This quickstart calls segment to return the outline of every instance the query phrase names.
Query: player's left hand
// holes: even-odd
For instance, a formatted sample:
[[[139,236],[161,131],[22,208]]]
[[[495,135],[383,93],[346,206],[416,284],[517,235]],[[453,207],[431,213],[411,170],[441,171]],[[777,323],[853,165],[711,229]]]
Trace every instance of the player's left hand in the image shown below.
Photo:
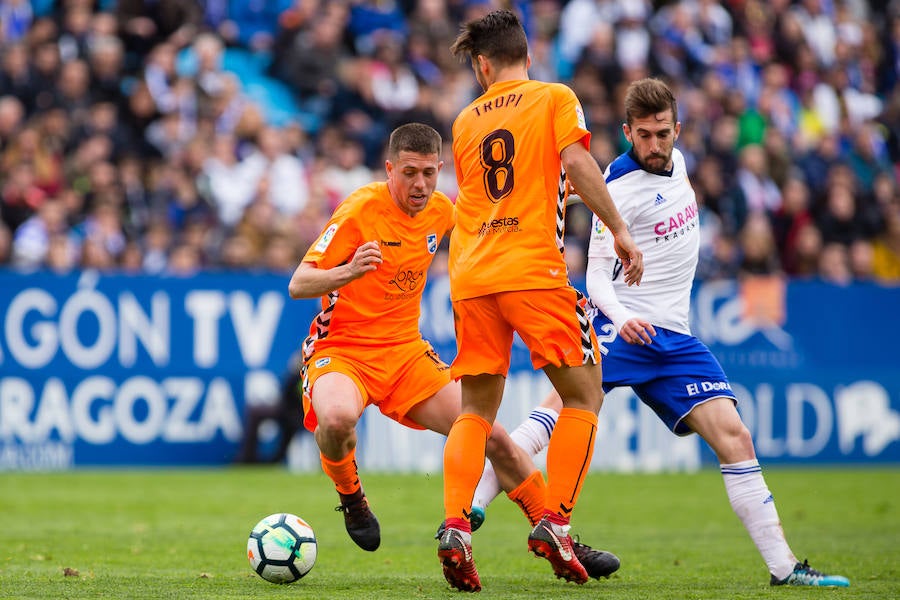
[[[629,286],[636,284],[639,285],[641,281],[643,273],[643,256],[641,250],[637,247],[629,232],[625,231],[615,236],[614,248],[624,267],[624,281]]]
[[[619,335],[629,343],[637,345],[648,345],[652,343],[651,336],[656,336],[656,331],[651,323],[642,319],[636,318],[631,318],[625,322],[619,332]]]

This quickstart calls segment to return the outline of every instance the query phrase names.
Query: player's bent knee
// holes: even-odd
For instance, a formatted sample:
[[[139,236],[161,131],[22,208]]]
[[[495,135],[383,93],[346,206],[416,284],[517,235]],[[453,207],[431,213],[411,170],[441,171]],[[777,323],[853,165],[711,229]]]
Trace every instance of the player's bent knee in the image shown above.
[[[329,411],[327,410],[322,413],[316,412],[318,423],[318,434],[333,438],[342,438],[352,435],[355,429],[358,419],[356,415],[348,412],[338,411]]]
[[[485,453],[487,457],[492,463],[499,464],[507,463],[515,460],[519,449],[503,428],[499,428],[495,425],[490,436],[487,440],[485,449]]]

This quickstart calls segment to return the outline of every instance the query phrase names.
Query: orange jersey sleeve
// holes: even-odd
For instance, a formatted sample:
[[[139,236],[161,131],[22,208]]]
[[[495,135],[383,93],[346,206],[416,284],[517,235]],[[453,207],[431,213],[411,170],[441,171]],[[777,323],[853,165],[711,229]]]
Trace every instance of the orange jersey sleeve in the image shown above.
[[[313,263],[319,268],[327,269],[349,262],[360,245],[368,241],[377,241],[380,245],[383,261],[375,271],[370,272],[322,298],[322,311],[314,320],[303,349],[306,355],[331,345],[388,345],[420,338],[419,326],[420,304],[427,273],[441,239],[454,224],[454,207],[448,197],[438,191],[433,194],[424,210],[413,218],[401,211],[391,197],[386,182],[378,182],[360,188],[340,204],[318,239],[305,255],[303,261]]]
[[[496,83],[460,113],[453,125],[453,152],[459,189],[456,201],[457,223],[451,236],[449,268],[452,300],[457,300],[510,290],[547,289],[566,285],[568,280],[563,252],[565,189],[560,157],[561,150],[574,142],[589,146],[590,134],[585,126],[582,108],[573,91],[562,84],[523,80]]]

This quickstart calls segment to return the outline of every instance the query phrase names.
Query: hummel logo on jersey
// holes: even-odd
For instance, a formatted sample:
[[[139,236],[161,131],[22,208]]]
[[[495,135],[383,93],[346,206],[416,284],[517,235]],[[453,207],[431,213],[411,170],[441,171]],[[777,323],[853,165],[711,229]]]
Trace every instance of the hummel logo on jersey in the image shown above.
[[[667,201],[667,199],[662,196],[659,192],[656,196],[654,204],[659,205]]]

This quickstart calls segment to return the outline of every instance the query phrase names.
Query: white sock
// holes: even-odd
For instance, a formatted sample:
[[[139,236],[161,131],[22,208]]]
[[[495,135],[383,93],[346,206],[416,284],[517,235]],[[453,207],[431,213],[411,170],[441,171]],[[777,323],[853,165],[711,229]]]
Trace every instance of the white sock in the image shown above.
[[[792,571],[797,560],[789,547],[784,535],[773,497],[766,484],[757,460],[748,460],[732,464],[721,464],[720,467],[728,497],[734,511],[740,519],[763,558],[771,574],[780,579],[786,578]]]
[[[543,407],[538,407],[531,411],[527,419],[520,424],[510,435],[512,440],[532,456],[538,453],[547,446],[558,416],[555,410]],[[497,477],[491,462],[487,461],[481,478],[476,488],[473,498],[473,506],[486,508],[501,491]]]

